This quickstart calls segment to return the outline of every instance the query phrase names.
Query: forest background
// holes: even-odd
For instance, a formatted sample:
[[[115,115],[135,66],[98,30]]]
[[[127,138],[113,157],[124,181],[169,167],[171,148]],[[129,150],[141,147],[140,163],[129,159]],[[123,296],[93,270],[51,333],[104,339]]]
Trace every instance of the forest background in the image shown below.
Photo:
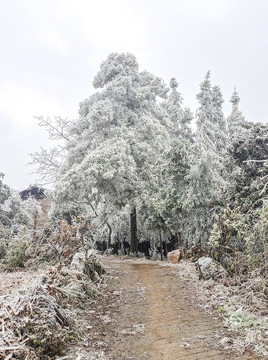
[[[53,206],[50,216],[51,227],[55,227],[59,219],[71,223],[80,217],[85,223],[85,229],[95,229],[87,239],[92,247],[97,247],[103,250],[112,248],[117,253],[143,254],[154,258],[164,255],[169,250],[182,246],[188,248],[197,244],[207,249],[215,259],[225,263],[232,253],[246,258],[249,267],[267,260],[267,124],[247,122],[239,108],[239,95],[235,89],[231,99],[232,111],[226,120],[222,110],[223,99],[219,86],[212,85],[209,71],[200,86],[200,91],[197,95],[199,106],[195,115],[196,131],[192,132],[191,123],[195,117],[189,108],[184,108],[177,81],[173,77],[168,87],[162,79],[146,71],[140,71],[135,55],[111,53],[101,66],[92,84],[98,90],[87,99],[80,103],[79,120],[73,121],[59,117],[53,119],[40,117],[39,124],[45,127],[51,139],[57,142],[55,147],[32,154],[32,160],[38,167],[40,182],[55,184],[50,195]],[[4,234],[3,255],[7,250],[9,237],[19,236],[33,226],[39,204],[33,199],[29,202],[20,201],[19,195],[1,181],[1,229]]]

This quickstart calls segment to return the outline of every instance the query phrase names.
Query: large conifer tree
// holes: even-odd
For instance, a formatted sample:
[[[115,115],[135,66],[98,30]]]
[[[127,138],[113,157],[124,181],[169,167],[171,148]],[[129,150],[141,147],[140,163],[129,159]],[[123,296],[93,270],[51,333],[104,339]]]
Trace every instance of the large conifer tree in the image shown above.
[[[167,89],[162,80],[145,71],[140,72],[137,61],[132,54],[120,54],[112,53],[101,65],[100,70],[94,80],[94,87],[100,90],[80,104],[80,117],[72,130],[72,139],[68,144],[68,152],[67,157],[62,167],[56,189],[56,195],[59,200],[74,201],[104,202],[111,204],[118,209],[128,207],[130,212],[131,248],[132,252],[137,253],[138,249],[137,234],[137,212],[141,201],[149,193],[148,188],[153,185],[158,175],[158,165],[161,161],[161,155],[169,144],[169,137],[165,127],[160,121],[161,112],[157,104],[157,99],[165,97]]]

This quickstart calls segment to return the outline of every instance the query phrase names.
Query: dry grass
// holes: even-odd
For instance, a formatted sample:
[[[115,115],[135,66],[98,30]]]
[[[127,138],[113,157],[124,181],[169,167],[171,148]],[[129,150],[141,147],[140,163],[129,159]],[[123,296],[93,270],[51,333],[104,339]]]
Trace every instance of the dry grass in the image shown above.
[[[0,359],[22,359],[26,360],[47,359],[52,359],[57,355],[64,355],[66,343],[74,342],[79,339],[81,333],[78,325],[74,319],[76,318],[76,311],[81,311],[88,305],[92,298],[97,292],[96,284],[92,282],[90,274],[75,270],[61,263],[56,266],[46,268],[43,273],[34,275],[32,271],[20,273],[16,272],[11,274],[7,273],[2,273],[0,277],[2,281],[1,286],[2,295],[0,297],[0,334]],[[91,263],[90,267],[96,269],[96,262],[100,265],[94,256],[89,259]],[[5,283],[8,280],[12,280],[10,284]],[[104,271],[100,267],[99,272]]]

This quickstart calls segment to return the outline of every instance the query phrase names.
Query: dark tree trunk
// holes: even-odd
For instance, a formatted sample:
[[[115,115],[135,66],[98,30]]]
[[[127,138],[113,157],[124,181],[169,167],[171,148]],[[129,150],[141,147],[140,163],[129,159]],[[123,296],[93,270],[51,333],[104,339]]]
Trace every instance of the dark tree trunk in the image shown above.
[[[165,256],[167,256],[168,252],[167,245],[167,241],[165,241]]]
[[[110,249],[111,247],[111,239],[112,229],[109,223],[107,221],[108,233],[108,239],[107,248]]]
[[[131,235],[130,248],[130,252],[135,254],[138,255],[138,247],[137,228],[137,219],[136,208],[134,207],[131,212],[130,215],[130,229]]]
[[[179,231],[177,235],[178,239],[178,247],[179,249],[182,245],[181,233]]]
[[[159,231],[160,243],[160,249],[161,261],[163,261],[163,246],[162,237],[161,230]]]

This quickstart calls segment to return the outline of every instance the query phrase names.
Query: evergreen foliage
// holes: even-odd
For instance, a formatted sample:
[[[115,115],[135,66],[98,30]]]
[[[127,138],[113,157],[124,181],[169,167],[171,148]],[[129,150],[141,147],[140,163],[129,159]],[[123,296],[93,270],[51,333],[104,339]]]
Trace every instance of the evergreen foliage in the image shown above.
[[[93,82],[96,92],[80,103],[78,121],[71,122],[66,120],[54,123],[41,117],[41,125],[46,127],[52,139],[63,139],[65,145],[54,151],[56,155],[63,154],[61,159],[52,163],[51,178],[56,177],[54,192],[55,212],[62,215],[67,208],[69,213],[78,211],[90,214],[98,233],[98,242],[105,242],[117,252],[128,252],[130,242],[130,250],[137,254],[140,248],[139,242],[149,243],[149,253],[157,253],[179,244],[188,247],[197,244],[207,247],[236,245],[249,242],[240,238],[237,234],[245,233],[244,239],[253,239],[249,236],[250,229],[263,229],[267,196],[267,125],[248,123],[239,109],[240,98],[235,88],[231,99],[232,111],[226,122],[222,107],[223,99],[220,87],[211,84],[210,72],[207,73],[197,96],[199,106],[194,117],[189,108],[183,106],[183,99],[178,89],[178,82],[173,77],[168,87],[161,79],[146,71],[141,71],[134,55],[127,53],[112,53],[102,64]],[[44,159],[47,155],[43,152],[43,158],[36,156],[36,162],[44,163],[42,175],[50,171]],[[196,132],[192,133],[192,121],[196,119]],[[260,252],[265,246],[255,246]],[[245,245],[239,247],[244,252]]]
[[[221,188],[225,187],[225,182],[223,176],[222,156],[225,151],[225,122],[221,108],[222,103],[222,99],[220,91],[218,87],[212,89],[210,79],[210,73],[209,71],[200,86],[200,92],[197,96],[200,105],[197,111],[197,130],[195,136],[195,141],[191,147],[189,161],[190,169],[187,178],[188,185],[187,188],[187,194],[183,203],[183,207],[189,219],[190,219],[186,234],[188,246],[198,243],[205,245],[208,240],[214,217],[216,208],[220,200]]]
[[[77,201],[94,203],[94,208],[101,203],[105,203],[120,211],[126,205],[133,220],[137,218],[133,216],[142,201],[150,192],[159,173],[159,167],[161,163],[161,156],[169,145],[169,133],[161,122],[161,111],[158,105],[158,99],[164,99],[168,90],[162,80],[145,71],[139,72],[138,65],[134,56],[130,54],[111,54],[101,67],[94,80],[94,87],[102,89],[80,105],[80,118],[72,129],[73,138],[69,142],[67,148],[68,153],[60,172],[55,194],[58,201]],[[137,243],[133,251],[137,253]],[[134,224],[131,228],[136,229]]]
[[[227,119],[228,127],[228,131],[230,139],[230,145],[232,145],[234,141],[235,143],[239,142],[240,140],[242,141],[247,138],[248,133],[251,126],[249,123],[247,123],[242,113],[239,109],[239,105],[240,99],[239,95],[235,88],[231,98],[230,101],[232,104],[232,111],[230,115]]]

